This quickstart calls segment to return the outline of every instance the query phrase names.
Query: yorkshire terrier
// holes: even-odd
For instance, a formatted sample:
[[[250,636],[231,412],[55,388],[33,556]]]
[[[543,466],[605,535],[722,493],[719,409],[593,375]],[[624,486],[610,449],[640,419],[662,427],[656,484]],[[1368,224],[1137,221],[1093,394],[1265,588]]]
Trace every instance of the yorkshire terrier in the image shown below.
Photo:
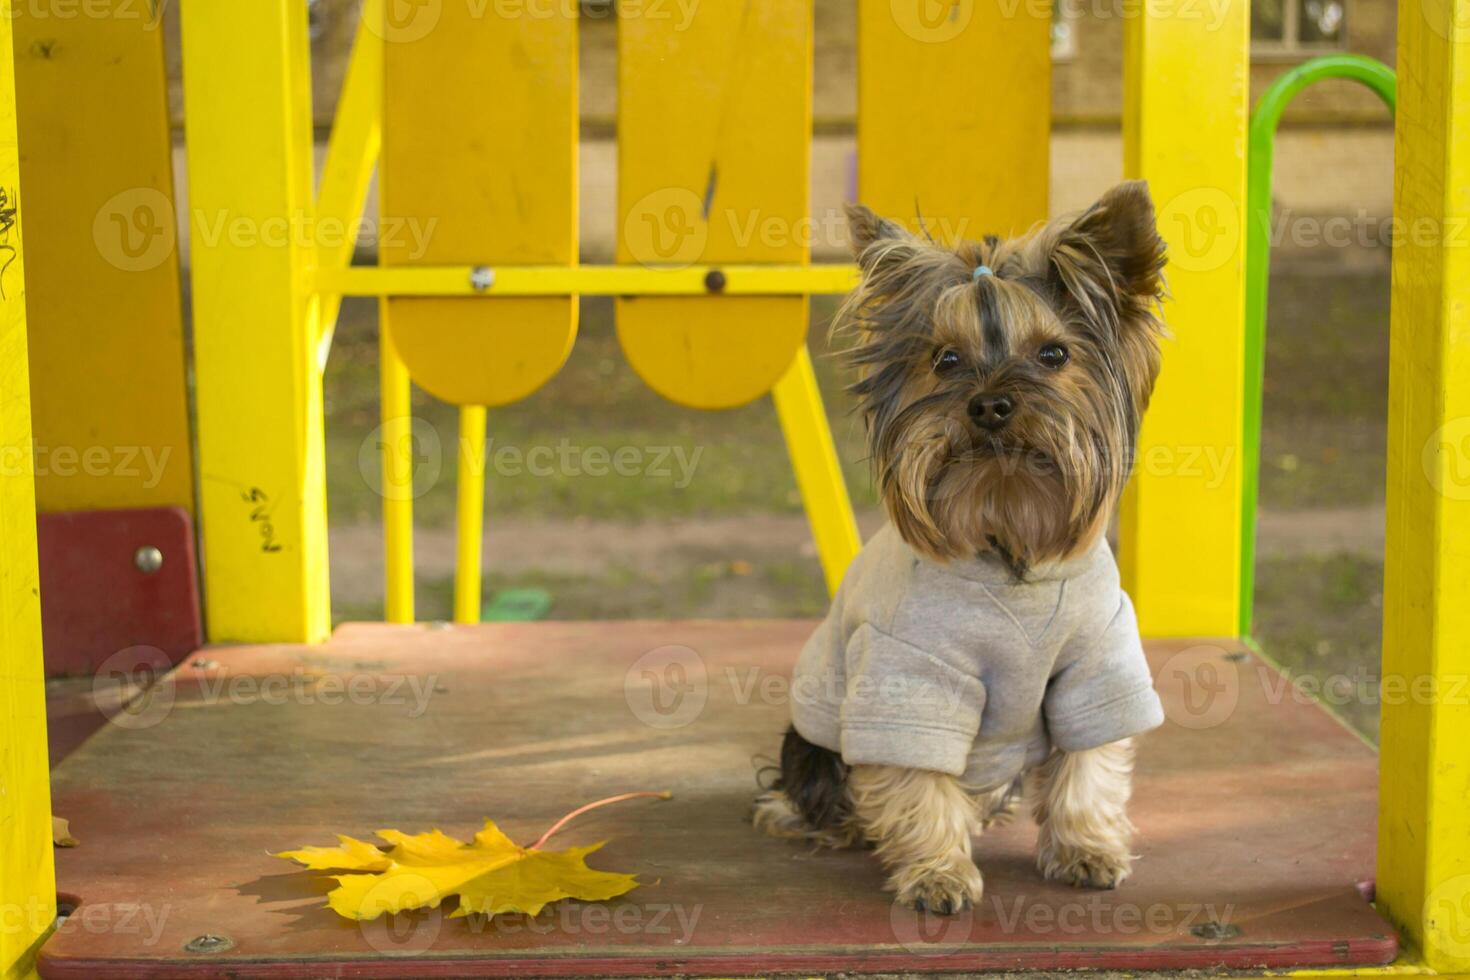
[[[1159,370],[1165,249],[1145,182],[1116,186],[1080,216],[1053,221],[1013,240],[990,237],[951,248],[911,234],[860,205],[847,210],[861,281],[838,312],[833,330],[856,338],[845,354],[859,374],[851,389],[864,419],[875,477],[889,520],[853,561],[826,617],[800,653],[791,688],[792,714],[772,788],[756,801],[754,824],[770,834],[833,846],[872,845],[901,903],[950,915],[981,899],[983,879],[972,857],[972,838],[1026,797],[1040,826],[1037,862],[1043,876],[1078,886],[1114,888],[1130,874],[1132,738],[1163,723],[1163,713],[1104,531],[1132,468],[1137,432]]]

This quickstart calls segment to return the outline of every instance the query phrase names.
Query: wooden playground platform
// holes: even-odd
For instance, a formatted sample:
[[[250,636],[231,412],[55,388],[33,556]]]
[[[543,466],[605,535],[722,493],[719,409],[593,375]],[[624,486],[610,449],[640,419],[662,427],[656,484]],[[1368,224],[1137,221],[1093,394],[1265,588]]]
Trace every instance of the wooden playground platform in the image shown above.
[[[867,852],[819,852],[757,835],[746,822],[760,764],[776,750],[788,711],[784,681],[810,622],[691,621],[434,626],[346,625],[327,644],[206,648],[64,760],[54,772],[54,812],[68,817],[81,846],[57,852],[58,891],[78,908],[39,953],[43,978],[724,975],[782,972],[951,972],[1088,967],[1147,970],[1384,964],[1396,957],[1397,937],[1368,903],[1375,860],[1375,754],[1236,641],[1154,641],[1148,650],[1170,720],[1142,743],[1133,814],[1139,829],[1137,873],[1117,892],[1086,892],[1042,881],[1033,867],[1034,826],[1024,817],[978,843],[988,894],[976,910],[948,919],[918,915],[888,901],[877,864]],[[614,793],[670,788],[672,801],[636,800],[583,815],[557,836],[559,846],[609,840],[591,866],[638,873],[644,885],[610,904],[561,903],[537,918],[454,919],[443,910],[354,925],[324,907],[325,882],[270,853],[388,827],[469,835],[491,816],[516,840],[531,841],[568,809]]]

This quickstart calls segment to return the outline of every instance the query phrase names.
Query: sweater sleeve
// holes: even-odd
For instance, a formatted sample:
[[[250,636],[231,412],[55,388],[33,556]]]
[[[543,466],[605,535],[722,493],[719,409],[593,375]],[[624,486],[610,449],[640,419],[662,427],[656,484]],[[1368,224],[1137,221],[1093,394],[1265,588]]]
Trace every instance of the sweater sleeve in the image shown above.
[[[1052,744],[1063,751],[1074,752],[1100,746],[1154,729],[1163,723],[1164,715],[1141,644],[1135,613],[1128,595],[1120,591],[1118,608],[1098,638],[1049,681],[1043,709]]]
[[[841,755],[848,764],[881,764],[938,771],[961,776],[979,728],[986,697],[984,686],[976,677],[915,646],[866,623],[853,632],[846,647],[846,689],[842,698],[840,722]]]

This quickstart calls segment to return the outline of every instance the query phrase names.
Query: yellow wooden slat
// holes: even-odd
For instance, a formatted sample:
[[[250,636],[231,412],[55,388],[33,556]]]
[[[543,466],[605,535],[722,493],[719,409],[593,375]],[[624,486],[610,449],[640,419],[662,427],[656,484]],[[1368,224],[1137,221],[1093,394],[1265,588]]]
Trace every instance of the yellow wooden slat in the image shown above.
[[[313,248],[312,139],[306,9],[298,0],[254,0],[247,4],[181,4],[187,147],[190,183],[192,286],[206,623],[211,640],[314,641],[324,638],[330,627],[321,383],[317,363],[320,306],[311,291]]]
[[[97,0],[81,15],[48,14],[45,5],[18,4],[14,23],[22,174],[32,215],[45,214],[45,222],[33,222],[30,238],[29,318],[38,504],[44,511],[171,505],[193,510],[193,481],[164,53],[164,34],[146,5],[128,0]]]
[[[380,409],[379,451],[381,466],[380,492],[383,504],[385,591],[385,621],[393,623],[412,623],[415,619],[413,533],[414,495],[414,467],[420,453],[416,445],[411,402],[411,380],[386,331],[379,331]]]
[[[852,264],[785,265],[722,264],[670,268],[633,265],[515,266],[478,267],[466,266],[424,266],[320,268],[315,287],[324,295],[381,296],[472,296],[488,299],[505,296],[588,295],[641,296],[672,295],[699,296],[709,293],[707,279],[715,271],[725,278],[720,293],[730,296],[841,294],[855,287],[858,268]]]
[[[9,979],[33,975],[35,947],[51,927],[55,913],[55,887],[50,831],[50,798],[31,445],[26,323],[28,257],[22,256],[21,195],[17,140],[11,1],[0,0],[0,978]]]
[[[684,17],[676,7],[624,2],[619,23],[618,261],[653,266],[732,262],[805,264],[809,256],[808,193],[810,152],[812,0],[751,0],[745,3],[700,4]],[[640,298],[619,300],[616,311],[619,340],[632,366],[653,389],[677,403],[707,409],[737,406],[767,393],[787,369],[806,335],[807,298]]]
[[[421,5],[422,19],[389,22],[384,60],[383,149],[380,176],[383,218],[378,246],[383,266],[508,263],[569,264],[577,258],[577,40],[575,4],[444,4]],[[570,299],[506,298],[480,303],[434,297],[389,300],[387,324],[396,347],[417,384],[444,400],[461,405],[500,405],[526,397],[554,374],[569,354],[576,330],[576,302]]]
[[[1051,81],[1049,4],[997,3],[992,0],[859,0],[858,63],[858,194],[861,202],[917,231],[921,224],[940,240],[1020,233],[1048,215]]]
[[[1207,17],[1194,0],[1160,0],[1143,6],[1126,24],[1125,119],[1125,173],[1148,180],[1171,258],[1166,274],[1172,299],[1164,307],[1173,338],[1165,342],[1162,371],[1139,441],[1135,477],[1123,501],[1119,556],[1125,583],[1137,606],[1142,630],[1149,636],[1234,635],[1238,628],[1240,595],[1238,547],[1240,538],[1244,287],[1242,225],[1248,97],[1248,0],[1220,0]]]
[[[458,460],[456,475],[457,507],[456,532],[456,562],[453,618],[456,623],[469,624],[480,622],[481,608],[483,529],[486,471],[486,409],[482,406],[462,406],[459,413]]]
[[[1393,250],[1389,391],[1388,456],[1379,833],[1377,895],[1379,907],[1408,933],[1430,967],[1443,973],[1470,973],[1470,682],[1470,390],[1470,0],[1447,0],[1428,4],[1401,2],[1397,55],[1401,84],[1396,117],[1394,220],[1406,231]]]

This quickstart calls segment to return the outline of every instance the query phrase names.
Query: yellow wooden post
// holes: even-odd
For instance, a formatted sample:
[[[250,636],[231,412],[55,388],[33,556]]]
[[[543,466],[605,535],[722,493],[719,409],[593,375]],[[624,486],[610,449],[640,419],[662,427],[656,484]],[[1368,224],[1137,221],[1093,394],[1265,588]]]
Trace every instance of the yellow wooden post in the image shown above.
[[[21,188],[17,150],[11,1],[0,0],[0,978],[8,979],[33,975],[35,948],[50,929],[55,916],[55,885],[50,833],[49,777],[37,562],[27,360],[25,260],[22,253]]]
[[[988,0],[859,0],[858,63],[858,197],[866,205],[918,231],[921,222],[938,240],[977,239],[988,233],[1005,235],[1023,231],[1048,215],[1051,80],[1049,4],[999,3]]]
[[[1399,100],[1396,119],[1395,226],[1390,355],[1380,800],[1377,896],[1380,908],[1403,927],[1429,967],[1443,973],[1470,973],[1470,694],[1470,480],[1470,0],[1403,1],[1398,23]]]
[[[456,474],[457,506],[456,536],[457,540],[454,594],[454,621],[458,623],[476,623],[480,621],[482,602],[481,591],[482,577],[483,521],[486,475],[486,409],[482,406],[462,406],[459,413],[458,462]]]
[[[1135,478],[1124,501],[1120,535],[1120,562],[1145,635],[1235,635],[1239,621],[1240,453],[1243,419],[1243,205],[1245,192],[1249,30],[1247,0],[1225,0],[1205,6],[1189,0],[1160,0],[1142,5],[1126,25],[1124,138],[1126,175],[1148,179],[1170,255],[1167,273],[1171,299],[1164,309],[1174,338],[1166,342],[1162,371],[1139,441]]]
[[[164,31],[148,5],[125,0],[99,0],[72,16],[31,3],[16,4],[14,24],[22,176],[33,221],[29,238],[28,318],[38,506],[44,511],[153,506],[194,507],[194,495],[164,53]]]
[[[380,427],[381,493],[383,500],[385,582],[385,621],[393,623],[412,623],[415,618],[413,537],[414,491],[414,466],[418,456],[413,429],[410,376],[393,347],[388,331],[380,325],[379,344],[380,390]],[[386,323],[387,300],[380,302],[380,323]]]
[[[216,641],[315,641],[324,638],[330,628],[321,386],[317,363],[320,306],[312,291],[315,248],[307,12],[300,0],[254,0],[245,4],[191,3],[181,6],[187,143],[190,184],[192,272],[204,582],[208,633]]]

